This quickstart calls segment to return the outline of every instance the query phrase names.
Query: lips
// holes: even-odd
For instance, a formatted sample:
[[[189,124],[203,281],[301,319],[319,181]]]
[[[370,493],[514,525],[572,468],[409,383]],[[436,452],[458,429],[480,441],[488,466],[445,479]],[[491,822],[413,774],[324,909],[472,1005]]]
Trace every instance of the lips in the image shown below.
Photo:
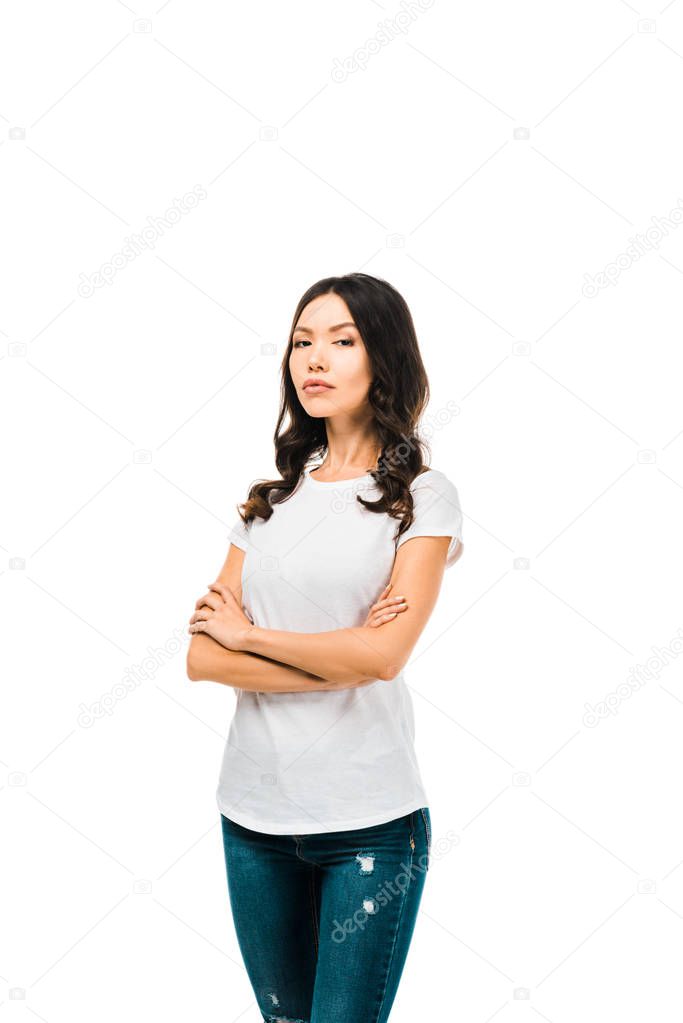
[[[304,391],[311,390],[329,390],[333,389],[332,385],[329,385],[321,381],[310,381],[305,384],[303,388]]]

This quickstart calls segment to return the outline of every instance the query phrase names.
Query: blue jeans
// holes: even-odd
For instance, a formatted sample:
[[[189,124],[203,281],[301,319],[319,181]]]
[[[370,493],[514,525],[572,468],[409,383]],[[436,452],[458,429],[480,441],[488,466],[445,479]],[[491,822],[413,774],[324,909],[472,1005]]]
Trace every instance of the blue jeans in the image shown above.
[[[272,835],[248,829],[221,815],[222,830],[229,895],[236,933],[246,970],[263,1018],[270,1023],[385,1023],[388,1019],[407,956],[429,864],[432,826],[428,807],[423,807],[390,822],[360,829],[304,835]]]

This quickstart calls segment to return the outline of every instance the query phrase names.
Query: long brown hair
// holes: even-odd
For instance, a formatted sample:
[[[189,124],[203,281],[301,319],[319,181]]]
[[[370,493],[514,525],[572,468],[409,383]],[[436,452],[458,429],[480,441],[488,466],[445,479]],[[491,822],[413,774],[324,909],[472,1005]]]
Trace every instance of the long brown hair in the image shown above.
[[[402,520],[395,541],[411,525],[413,516],[413,503],[410,486],[415,477],[426,468],[424,454],[429,445],[417,435],[418,424],[429,399],[429,387],[410,310],[400,293],[386,281],[363,273],[352,273],[339,277],[330,277],[319,280],[302,295],[296,307],[281,368],[281,401],[274,437],[276,465],[282,479],[259,481],[251,485],[247,501],[237,509],[245,526],[257,516],[267,521],[273,513],[273,507],[290,497],[309,461],[327,453],[327,438],[324,419],[309,416],[300,403],[289,369],[293,333],[303,309],[318,296],[335,293],[346,302],[367,351],[373,377],[367,398],[374,414],[374,429],[381,447],[376,470],[369,470],[380,490],[380,499],[371,502],[356,494],[356,499],[370,512],[385,513]],[[286,413],[290,422],[282,428]]]

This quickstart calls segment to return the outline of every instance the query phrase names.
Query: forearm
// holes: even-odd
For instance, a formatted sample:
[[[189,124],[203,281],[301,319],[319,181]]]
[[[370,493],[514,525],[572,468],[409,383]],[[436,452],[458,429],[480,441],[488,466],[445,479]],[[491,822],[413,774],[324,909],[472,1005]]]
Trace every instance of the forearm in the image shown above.
[[[361,627],[346,628],[320,633],[303,633],[268,629],[252,626],[245,630],[242,651],[271,658],[306,672],[314,673],[333,681],[343,683],[363,677],[377,679],[390,679],[395,673],[395,666],[389,663],[383,650],[369,638],[373,630]]]
[[[344,681],[330,680],[325,677],[255,653],[227,649],[207,635],[199,633],[193,635],[187,657],[187,675],[193,681],[212,681],[242,689],[263,692],[305,692],[317,690],[335,690],[353,687],[375,681],[374,677],[350,674]]]

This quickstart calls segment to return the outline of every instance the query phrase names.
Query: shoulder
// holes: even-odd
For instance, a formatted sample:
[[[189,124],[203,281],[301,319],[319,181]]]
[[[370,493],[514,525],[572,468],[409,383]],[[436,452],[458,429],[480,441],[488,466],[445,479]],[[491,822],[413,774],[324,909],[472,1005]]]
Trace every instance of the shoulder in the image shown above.
[[[459,492],[452,480],[443,472],[434,468],[429,468],[422,472],[412,481],[410,489],[413,500],[414,514],[422,520],[457,523],[457,531],[460,532],[462,525],[462,512]]]
[[[411,525],[396,539],[397,548],[410,539],[420,536],[451,536],[451,541],[447,551],[446,567],[453,565],[461,553],[463,545],[462,540],[463,516],[457,489],[448,476],[440,470],[429,468],[415,476],[410,488],[413,504]]]
[[[251,523],[245,524],[240,516],[229,531],[228,538],[230,542],[245,552],[250,544],[250,531]]]
[[[418,474],[412,482],[410,487],[412,494],[424,490],[429,490],[436,491],[445,495],[457,496],[457,490],[454,483],[446,474],[439,470],[434,468],[426,467]]]

